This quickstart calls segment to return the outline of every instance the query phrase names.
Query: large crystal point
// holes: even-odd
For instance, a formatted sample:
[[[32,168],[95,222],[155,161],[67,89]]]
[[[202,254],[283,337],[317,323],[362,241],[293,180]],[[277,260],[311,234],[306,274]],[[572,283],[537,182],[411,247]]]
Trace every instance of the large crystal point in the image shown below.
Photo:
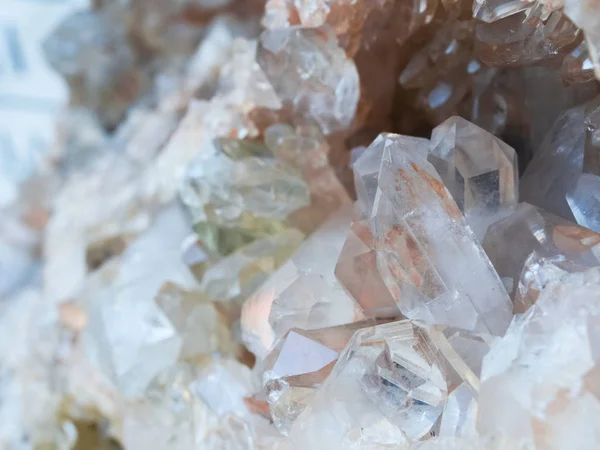
[[[390,134],[384,137],[386,141],[378,180],[379,184],[372,215],[372,229],[376,241],[378,270],[405,317],[501,335],[509,324],[512,313],[512,305],[500,280],[448,191],[444,186],[434,168],[426,159],[429,145],[427,140]],[[380,144],[378,140],[372,150],[377,152]],[[361,158],[369,157],[369,148]]]
[[[529,256],[534,252],[541,258],[553,258],[560,266],[560,261],[570,264],[574,264],[584,267],[588,267],[600,264],[600,235],[569,221],[527,203],[521,203],[512,214],[492,225],[488,230],[482,244],[491,261],[513,299],[517,292],[517,284]],[[516,311],[523,312],[522,304]]]
[[[250,350],[260,358],[264,358],[276,342],[292,328],[313,329],[339,325],[353,322],[363,317],[359,307],[344,290],[335,277],[334,268],[350,225],[352,211],[350,207],[346,207],[337,213],[312,234],[296,251],[288,262],[273,274],[243,305],[241,321],[244,341]]]
[[[293,422],[311,400],[316,390],[325,380],[331,371],[340,353],[344,348],[356,330],[365,327],[366,323],[359,322],[335,327],[309,330],[292,329],[281,339],[265,359],[264,364],[263,385],[267,400],[270,406],[271,416],[276,426],[282,433],[287,434]]]
[[[473,334],[465,331],[439,326],[428,326],[406,320],[364,329],[357,331],[340,356],[330,375],[306,408],[294,422],[290,435],[292,442],[300,448],[323,448],[340,449],[362,444],[398,445],[426,437],[436,427],[448,398],[448,394],[465,380],[473,390],[477,389],[481,360],[490,347],[489,336]]]
[[[455,116],[438,125],[432,132],[430,152],[428,158],[437,171],[459,207],[480,239],[482,238],[488,225],[497,219],[499,214],[516,206],[518,194],[518,172],[516,154],[514,149],[493,135],[462,118]]]
[[[257,54],[257,59],[262,69],[282,102],[290,104],[302,118],[316,121],[326,134],[348,127],[353,120],[359,97],[359,78],[354,62],[346,57],[344,50],[339,47],[336,37],[328,26],[317,28],[294,27],[265,31],[261,37]]]
[[[592,268],[585,272],[560,277],[546,285],[540,294],[537,303],[524,315],[515,319],[504,338],[494,346],[483,362],[481,387],[479,395],[478,431],[483,434],[502,434],[533,448],[547,449],[580,448],[591,449],[600,446],[600,438],[594,425],[600,416],[600,398],[598,388],[599,349],[598,345],[600,309],[600,268]]]

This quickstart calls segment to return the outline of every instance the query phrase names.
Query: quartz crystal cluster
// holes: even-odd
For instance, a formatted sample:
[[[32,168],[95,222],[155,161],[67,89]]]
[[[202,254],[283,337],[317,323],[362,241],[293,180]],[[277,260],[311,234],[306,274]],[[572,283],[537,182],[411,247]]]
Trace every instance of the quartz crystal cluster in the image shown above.
[[[33,162],[0,148],[0,174],[27,165],[27,176],[17,174],[0,187],[0,448],[23,450],[360,449],[453,450],[567,450],[600,448],[600,106],[596,76],[600,75],[600,9],[590,1],[422,0],[228,0],[126,1],[94,0],[88,9],[72,12],[44,41],[47,61],[68,83],[71,99],[57,119],[55,143]]]

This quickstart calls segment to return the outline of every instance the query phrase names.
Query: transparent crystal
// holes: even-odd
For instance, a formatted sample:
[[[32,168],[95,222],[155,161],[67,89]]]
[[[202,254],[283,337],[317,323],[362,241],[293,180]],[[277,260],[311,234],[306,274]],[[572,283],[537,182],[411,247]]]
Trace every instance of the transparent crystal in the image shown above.
[[[293,27],[264,31],[261,37],[257,54],[257,60],[273,88],[283,103],[289,103],[301,118],[316,121],[325,134],[348,127],[353,120],[359,97],[359,82],[358,73],[353,61],[347,58],[343,50],[339,46],[331,28],[325,26],[318,28],[309,28]]]
[[[276,158],[280,159],[298,168],[309,187],[310,195],[310,204],[293,212],[289,219],[293,225],[306,233],[310,233],[330,216],[332,212],[349,203],[350,199],[346,190],[338,178],[334,165],[329,163],[330,153],[330,146],[318,127],[314,125],[302,125],[294,127],[283,124],[276,124],[267,128],[264,133],[265,145],[270,148]]]
[[[384,136],[386,140],[378,182],[379,186],[375,199],[371,225],[377,251],[377,266],[381,276],[403,314],[409,318],[498,334],[504,333],[512,315],[512,306],[501,282],[484,252],[468,227],[458,207],[440,180],[432,165],[427,160],[428,140],[388,134]],[[370,147],[358,162],[370,154]],[[372,150],[378,152],[379,142]]]
[[[361,307],[366,317],[391,318],[402,316],[398,306],[383,280],[377,268],[377,254],[375,246],[375,241],[367,220],[353,221],[335,268],[335,274],[338,280]]]
[[[435,427],[447,401],[448,393],[464,380],[476,386],[478,382],[478,368],[484,355],[489,349],[489,337],[475,335],[465,331],[437,326],[428,326],[407,320],[358,330],[343,351],[331,373],[314,398],[295,421],[290,432],[290,438],[294,444],[311,448],[318,443],[325,448],[344,448],[344,439],[352,439],[352,431],[356,426],[361,429],[362,438],[367,438],[370,444],[404,444],[407,438],[412,441],[425,437]],[[395,436],[391,433],[375,433],[376,429],[384,429],[394,427],[399,433]]]
[[[586,138],[584,150],[583,172],[600,176],[600,99],[597,98],[586,105],[586,115],[585,119],[586,133]]]
[[[224,318],[210,299],[200,291],[186,291],[171,283],[166,283],[156,297],[156,303],[172,324],[181,338],[182,344],[180,358],[191,359],[204,355],[210,355],[216,352],[228,353],[233,351],[233,344],[231,335]]]
[[[270,409],[272,419],[280,432],[287,434],[293,422],[311,400],[317,388],[325,381],[340,353],[346,345],[356,330],[369,325],[362,322],[334,327],[310,330],[291,329],[264,359],[263,387]]]
[[[564,58],[561,70],[563,80],[568,84],[585,83],[594,80],[594,66],[589,54],[589,50],[585,41],[582,41],[579,45]]]
[[[201,283],[201,289],[219,302],[227,303],[232,300],[239,299],[243,300],[260,286],[270,274],[284,264],[304,239],[304,235],[296,229],[290,228],[273,235],[258,239],[223,258],[214,264],[204,272]]]
[[[492,23],[479,22],[476,27],[475,54],[486,64],[492,66],[505,66],[531,64],[568,53],[577,42],[580,31],[561,11],[551,11],[549,14],[541,3],[535,3],[533,7]]]
[[[247,346],[259,359],[263,359],[279,339],[294,327],[308,330],[350,323],[359,320],[363,317],[359,307],[344,290],[335,277],[334,268],[350,225],[352,212],[351,207],[346,207],[338,212],[314,232],[296,251],[289,260],[279,269],[253,294],[243,304],[241,323],[244,342]]]
[[[584,122],[585,118],[585,106],[582,105],[565,111],[556,121],[526,169],[520,181],[520,200],[533,204],[550,212],[570,220],[574,219],[566,199],[566,193],[572,189],[582,171],[586,131]]]
[[[494,22],[527,9],[536,2],[527,0],[477,0],[473,5],[473,17],[484,22]]]
[[[600,73],[600,61],[599,57],[600,43],[600,33],[597,31],[600,24],[597,5],[585,2],[579,2],[572,0],[566,0],[564,3],[564,11],[573,22],[583,30],[586,42],[590,52],[590,58],[594,65],[594,71],[597,78]]]
[[[577,223],[597,232],[600,232],[600,176],[585,173],[580,175],[573,189],[567,193],[566,198]]]
[[[215,255],[227,255],[236,249],[256,239],[287,228],[284,221],[291,212],[309,204],[309,190],[298,169],[285,162],[275,159],[269,149],[260,143],[256,142],[221,138],[202,152],[192,165],[188,166],[188,172],[181,189],[181,197],[192,217],[196,231],[207,251]]]
[[[177,328],[157,305],[156,300],[166,282],[174,283],[184,290],[196,287],[196,281],[180,258],[179,245],[189,229],[178,207],[174,205],[160,213],[151,227],[131,244],[121,257],[106,287],[92,292],[89,302],[90,314],[90,326],[85,332],[97,349],[99,365],[126,396],[136,396],[143,392],[150,382],[157,374],[171,366],[179,357],[183,343]]]
[[[476,427],[477,405],[477,396],[473,388],[467,383],[463,382],[449,394],[442,416],[440,425],[439,436],[444,437],[458,437],[477,436]]]
[[[452,117],[433,129],[428,160],[435,168],[469,223],[481,240],[487,227],[474,227],[477,217],[487,216],[491,224],[501,211],[516,206],[518,194],[518,172],[516,154],[514,149],[493,135],[460,117]]]
[[[574,264],[584,267],[594,266],[600,263],[600,235],[569,221],[527,203],[521,203],[512,214],[496,223],[489,228],[482,244],[494,267],[503,281],[513,300],[517,295],[518,283],[529,256],[534,252],[541,258],[550,258],[559,263]],[[520,302],[516,302],[516,312],[523,312],[527,308]]]

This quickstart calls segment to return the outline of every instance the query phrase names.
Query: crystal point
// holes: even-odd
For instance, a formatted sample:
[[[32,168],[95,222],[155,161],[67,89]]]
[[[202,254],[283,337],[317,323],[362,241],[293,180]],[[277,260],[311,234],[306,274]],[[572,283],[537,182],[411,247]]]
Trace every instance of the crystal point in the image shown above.
[[[460,117],[452,117],[436,127],[432,132],[431,147],[428,159],[437,171],[459,207],[464,213],[469,223],[478,233],[479,239],[483,238],[486,226],[483,230],[473,227],[477,217],[488,216],[490,222],[496,220],[500,212],[516,207],[518,192],[518,172],[516,154],[514,149],[486,131]]]
[[[383,280],[404,315],[409,318],[499,334],[505,330],[512,314],[512,306],[501,283],[483,250],[468,227],[459,209],[433,167],[426,159],[429,145],[427,140],[388,134],[389,143],[383,154],[371,224],[377,251],[377,266]],[[369,148],[361,158],[368,156]],[[460,274],[470,274],[467,278]]]

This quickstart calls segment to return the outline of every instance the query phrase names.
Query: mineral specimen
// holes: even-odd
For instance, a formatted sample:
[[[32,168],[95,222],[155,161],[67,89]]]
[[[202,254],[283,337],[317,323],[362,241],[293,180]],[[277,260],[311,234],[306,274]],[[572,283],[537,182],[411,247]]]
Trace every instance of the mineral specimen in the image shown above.
[[[599,171],[597,158],[598,152],[595,135],[599,112],[598,98],[593,101],[567,111],[556,122],[553,129],[529,166],[523,177],[521,187],[522,199],[569,219],[575,219],[579,224],[600,232],[597,210],[599,206],[595,193],[598,185],[598,175]]]
[[[0,447],[12,449],[109,450],[268,449],[545,450],[599,447],[595,424],[600,418],[597,348],[600,281],[600,155],[598,85],[599,59],[598,7],[589,1],[413,0],[94,0],[90,9],[72,13],[48,37],[11,26],[12,4],[1,15],[6,46],[0,46],[0,104],[36,112],[23,84],[32,63],[31,42],[43,42],[47,60],[64,77],[70,90],[70,104],[60,112],[55,145],[32,154],[39,144],[19,141],[20,134],[0,129]],[[38,122],[8,120],[37,137]]]
[[[401,312],[408,318],[501,335],[509,323],[512,313],[512,306],[500,281],[483,250],[479,245],[457,206],[427,158],[429,144],[428,140],[390,134],[381,134],[355,164],[356,182],[360,205],[370,221],[376,253],[376,268]]]

